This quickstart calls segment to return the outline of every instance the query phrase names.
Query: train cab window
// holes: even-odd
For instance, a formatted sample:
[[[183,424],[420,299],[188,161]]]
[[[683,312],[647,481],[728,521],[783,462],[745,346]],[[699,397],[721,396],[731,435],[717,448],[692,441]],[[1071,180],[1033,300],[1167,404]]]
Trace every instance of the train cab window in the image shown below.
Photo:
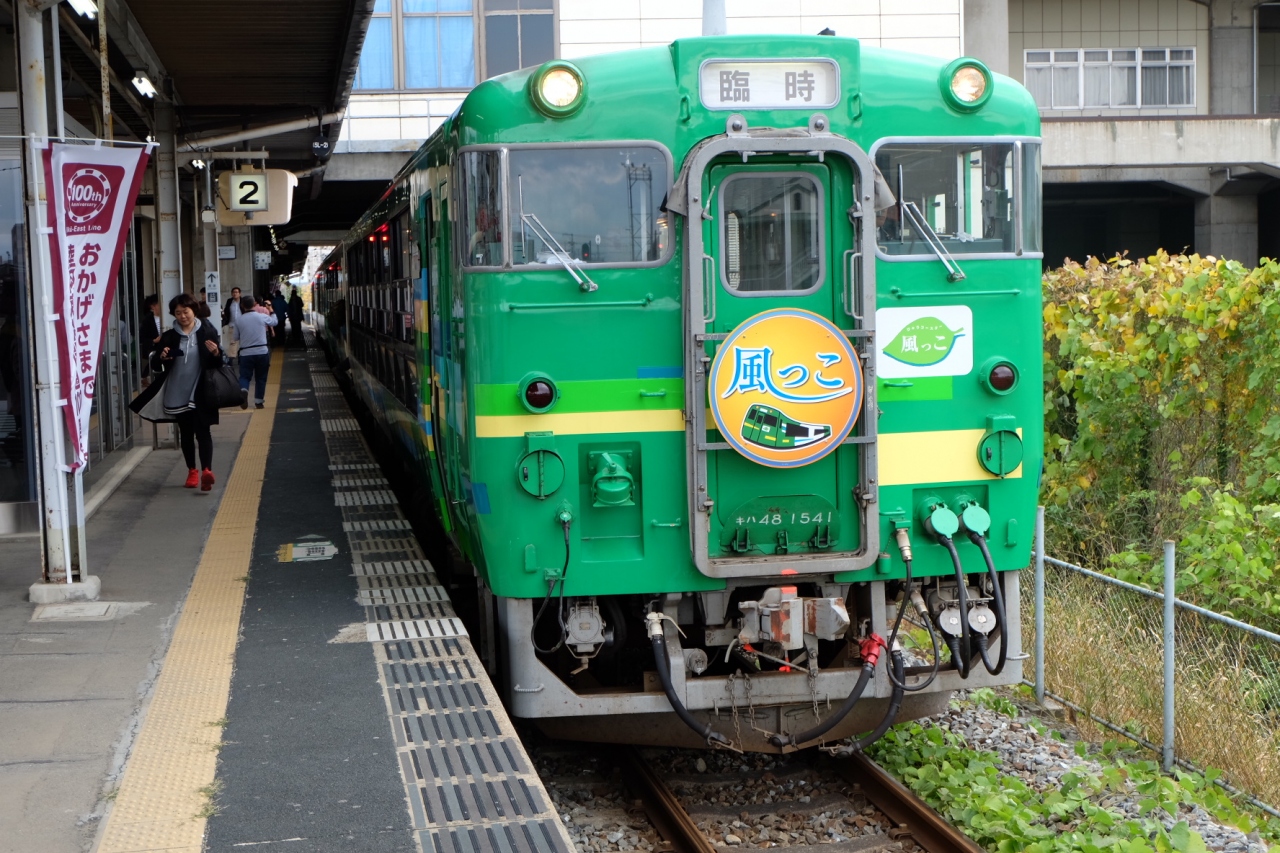
[[[949,254],[1004,254],[1040,251],[1040,210],[1039,145],[1032,142],[971,142],[887,143],[876,149],[875,161],[898,201],[877,214],[877,243],[884,254],[933,257],[928,230],[932,230]],[[1014,231],[1021,222],[1021,239]]]
[[[580,146],[569,148],[511,148],[509,154],[512,250],[513,265],[562,265],[561,252],[574,264],[595,265],[654,264],[664,260],[669,244],[667,214],[659,209],[670,184],[670,168],[665,152],[657,147],[614,147]]]
[[[821,284],[823,273],[823,225],[821,188],[812,176],[794,173],[753,173],[734,175],[725,180],[720,193],[721,251],[721,269],[723,282],[732,292],[747,293],[809,291]]]

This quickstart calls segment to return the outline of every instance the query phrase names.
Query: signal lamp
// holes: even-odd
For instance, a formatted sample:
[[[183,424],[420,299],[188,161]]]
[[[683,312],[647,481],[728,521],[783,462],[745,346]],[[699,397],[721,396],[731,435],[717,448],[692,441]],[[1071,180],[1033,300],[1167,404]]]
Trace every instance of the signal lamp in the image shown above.
[[[1019,376],[1016,367],[1006,359],[998,357],[988,360],[982,367],[979,374],[982,383],[986,389],[998,395],[1005,395],[1012,391],[1017,384]]]
[[[554,382],[547,376],[540,374],[530,374],[519,385],[519,398],[523,406],[528,410],[536,414],[544,413],[553,407],[558,399],[558,390]]]
[[[570,116],[581,107],[585,99],[585,82],[581,71],[572,63],[562,60],[553,60],[542,65],[531,77],[529,83],[531,100],[539,111],[552,118],[562,118]]]
[[[960,58],[950,63],[943,69],[939,82],[945,98],[953,108],[965,112],[975,111],[985,104],[991,95],[993,82],[991,72],[978,60],[970,58]]]

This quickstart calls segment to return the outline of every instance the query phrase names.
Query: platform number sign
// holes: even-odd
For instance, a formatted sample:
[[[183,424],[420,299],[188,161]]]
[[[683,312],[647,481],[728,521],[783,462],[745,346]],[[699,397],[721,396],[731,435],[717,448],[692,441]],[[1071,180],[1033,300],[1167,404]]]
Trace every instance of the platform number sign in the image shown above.
[[[231,196],[229,208],[234,211],[266,211],[268,207],[268,179],[266,174],[260,173],[232,173],[230,186]]]

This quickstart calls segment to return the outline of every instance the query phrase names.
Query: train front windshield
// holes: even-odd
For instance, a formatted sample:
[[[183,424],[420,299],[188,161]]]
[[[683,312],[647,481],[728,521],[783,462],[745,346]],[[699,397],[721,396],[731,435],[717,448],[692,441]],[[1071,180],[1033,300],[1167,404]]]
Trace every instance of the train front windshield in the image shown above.
[[[1041,251],[1039,215],[1040,159],[1038,144],[1030,142],[937,142],[885,143],[876,150],[875,161],[899,203],[882,212],[877,221],[877,245],[887,255],[930,255],[929,236],[904,206],[911,205],[952,255],[1033,253]]]

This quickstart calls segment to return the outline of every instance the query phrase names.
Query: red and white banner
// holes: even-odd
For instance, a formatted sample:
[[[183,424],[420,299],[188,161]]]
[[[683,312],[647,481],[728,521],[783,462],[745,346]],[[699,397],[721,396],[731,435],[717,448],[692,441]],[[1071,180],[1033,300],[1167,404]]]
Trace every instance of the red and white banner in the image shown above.
[[[95,389],[96,371],[105,340],[120,262],[135,202],[151,147],[111,147],[51,143],[43,153],[49,219],[56,337],[66,426],[75,455],[69,467],[73,471],[86,464],[88,452],[88,426]]]

